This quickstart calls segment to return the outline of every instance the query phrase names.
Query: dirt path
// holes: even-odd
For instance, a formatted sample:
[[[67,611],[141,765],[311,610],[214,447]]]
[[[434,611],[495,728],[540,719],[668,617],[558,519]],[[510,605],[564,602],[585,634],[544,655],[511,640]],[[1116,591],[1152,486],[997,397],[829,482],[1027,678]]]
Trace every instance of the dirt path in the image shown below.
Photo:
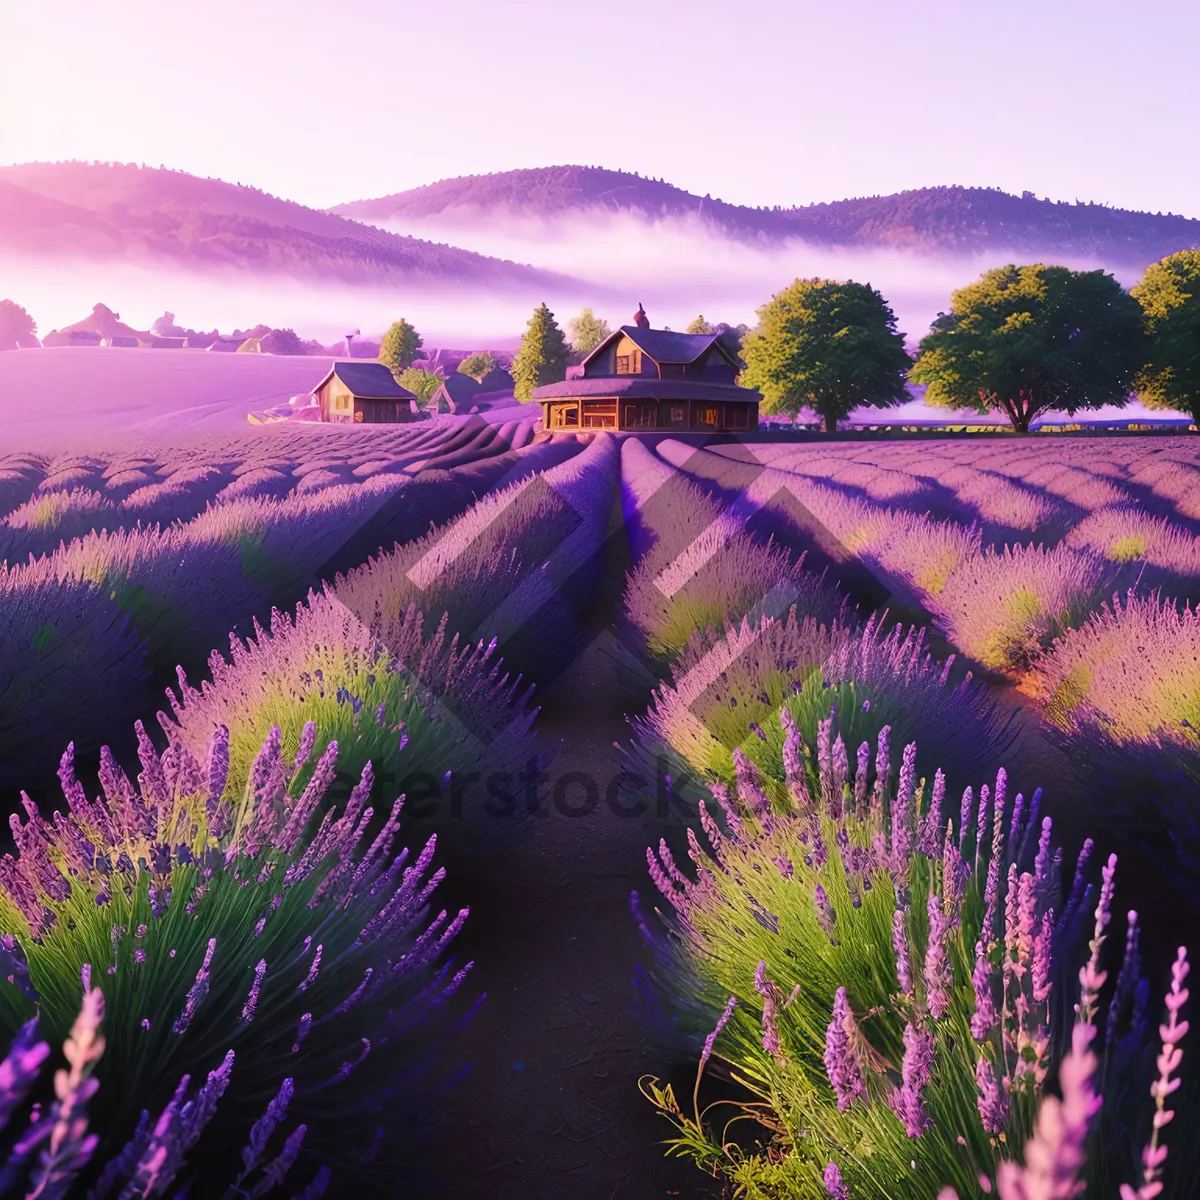
[[[678,1063],[673,1075],[670,1052],[639,1027],[632,1014],[634,969],[641,956],[641,940],[629,912],[629,892],[654,890],[646,875],[645,848],[666,832],[666,822],[655,815],[620,816],[606,803],[606,790],[622,766],[614,740],[628,741],[627,696],[619,685],[605,630],[616,616],[626,564],[610,560],[590,625],[597,638],[575,666],[541,695],[543,734],[564,741],[542,790],[547,815],[536,819],[533,835],[511,851],[482,860],[470,879],[460,879],[455,894],[473,905],[458,951],[479,963],[474,987],[489,992],[483,1010],[463,1040],[470,1075],[434,1112],[428,1159],[429,1189],[450,1196],[494,1200],[639,1200],[715,1195],[711,1181],[691,1164],[665,1159],[660,1141],[672,1131],[637,1091],[637,1080],[646,1072],[671,1079],[689,1093],[695,1064]],[[598,803],[590,813],[585,782],[563,783],[575,771],[596,782]]]

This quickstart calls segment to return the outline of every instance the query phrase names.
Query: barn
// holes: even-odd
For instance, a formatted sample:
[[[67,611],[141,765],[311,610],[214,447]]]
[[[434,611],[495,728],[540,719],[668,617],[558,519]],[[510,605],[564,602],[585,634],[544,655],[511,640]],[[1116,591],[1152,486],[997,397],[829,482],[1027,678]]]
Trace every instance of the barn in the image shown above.
[[[360,362],[338,362],[313,390],[320,408],[322,420],[335,423],[393,423],[420,420],[421,415],[416,396],[398,385],[389,368],[380,363]]]

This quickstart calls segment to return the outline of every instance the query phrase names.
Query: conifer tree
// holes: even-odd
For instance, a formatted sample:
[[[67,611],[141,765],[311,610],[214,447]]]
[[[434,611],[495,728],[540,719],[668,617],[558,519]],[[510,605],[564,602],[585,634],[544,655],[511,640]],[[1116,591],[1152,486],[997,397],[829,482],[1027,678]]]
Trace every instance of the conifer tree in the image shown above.
[[[565,378],[566,358],[565,338],[552,313],[544,302],[535,309],[518,351],[513,361],[512,372],[515,381],[514,396],[519,401],[528,401],[534,388],[561,381]]]
[[[575,351],[582,355],[587,355],[598,346],[610,335],[611,331],[607,321],[594,315],[593,310],[589,307],[583,309],[578,317],[569,322],[570,342]]]

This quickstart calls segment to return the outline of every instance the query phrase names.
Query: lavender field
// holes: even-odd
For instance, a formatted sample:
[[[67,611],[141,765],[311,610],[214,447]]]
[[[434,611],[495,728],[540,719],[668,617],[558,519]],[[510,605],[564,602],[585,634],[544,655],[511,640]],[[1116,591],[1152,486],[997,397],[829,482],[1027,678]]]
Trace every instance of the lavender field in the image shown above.
[[[1200,452],[1190,436],[984,436],[847,441],[539,433],[531,421],[466,417],[395,427],[249,426],[238,420],[161,429],[135,418],[120,442],[29,443],[0,455],[0,775],[13,836],[0,865],[0,1005],[11,1041],[0,1104],[14,1131],[7,1170],[39,1195],[408,1195],[593,1197],[1182,1197],[1196,1194],[1199,1073],[1187,1068],[1187,935],[1200,918]]]

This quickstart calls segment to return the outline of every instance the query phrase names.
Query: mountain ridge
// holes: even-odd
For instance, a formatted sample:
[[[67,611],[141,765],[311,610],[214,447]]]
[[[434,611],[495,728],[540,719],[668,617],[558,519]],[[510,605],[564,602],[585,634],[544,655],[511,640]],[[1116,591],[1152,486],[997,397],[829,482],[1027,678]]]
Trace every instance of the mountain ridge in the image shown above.
[[[328,211],[355,219],[387,222],[419,228],[423,223],[459,224],[464,231],[481,218],[549,221],[607,213],[641,216],[648,224],[668,218],[689,218],[732,240],[768,243],[798,240],[814,245],[904,249],[924,253],[978,253],[1004,247],[1025,254],[1091,258],[1122,265],[1145,265],[1177,250],[1200,244],[1200,219],[1119,209],[1103,204],[1038,200],[1030,191],[1019,196],[996,189],[949,185],[791,207],[749,207],[691,193],[660,180],[605,168],[567,165],[458,177],[381,197],[338,204]]]
[[[162,168],[70,162],[32,163],[0,167],[0,251],[37,257],[146,258],[194,269],[239,268],[287,274],[306,281],[380,285],[414,282],[476,285],[491,288],[576,285],[569,277],[442,243],[378,229],[324,210],[312,209],[249,187]]]

